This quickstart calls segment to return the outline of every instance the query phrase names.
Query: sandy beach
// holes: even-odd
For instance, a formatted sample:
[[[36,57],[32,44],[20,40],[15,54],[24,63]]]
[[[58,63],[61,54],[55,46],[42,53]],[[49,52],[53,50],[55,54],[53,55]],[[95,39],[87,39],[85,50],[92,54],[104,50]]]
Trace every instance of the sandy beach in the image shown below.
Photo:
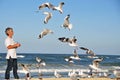
[[[116,79],[104,78],[79,78],[79,80],[116,80]],[[71,80],[70,78],[44,78],[42,79],[41,80]],[[32,79],[30,80],[40,80],[41,79],[39,79],[35,78],[34,78]]]

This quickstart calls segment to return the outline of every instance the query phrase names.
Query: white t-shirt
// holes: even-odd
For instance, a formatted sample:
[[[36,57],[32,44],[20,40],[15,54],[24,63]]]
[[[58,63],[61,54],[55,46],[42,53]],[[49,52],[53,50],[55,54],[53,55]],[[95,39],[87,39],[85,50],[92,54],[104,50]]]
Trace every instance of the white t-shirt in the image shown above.
[[[14,48],[12,49],[8,49],[7,52],[6,59],[9,59],[10,57],[13,58],[17,58],[16,53],[16,49]],[[5,46],[8,47],[10,45],[14,45],[15,43],[15,42],[12,38],[8,37],[5,39]]]

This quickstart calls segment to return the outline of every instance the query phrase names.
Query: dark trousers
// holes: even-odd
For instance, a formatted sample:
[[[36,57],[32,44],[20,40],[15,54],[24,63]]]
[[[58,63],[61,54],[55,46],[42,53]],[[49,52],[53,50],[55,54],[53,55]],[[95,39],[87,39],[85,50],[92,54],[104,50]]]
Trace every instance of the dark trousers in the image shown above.
[[[10,77],[10,72],[13,68],[13,74],[15,79],[19,79],[19,77],[17,73],[17,68],[18,70],[17,63],[17,59],[15,59],[9,58],[11,59],[7,59],[7,68],[5,74],[5,79],[9,79]]]

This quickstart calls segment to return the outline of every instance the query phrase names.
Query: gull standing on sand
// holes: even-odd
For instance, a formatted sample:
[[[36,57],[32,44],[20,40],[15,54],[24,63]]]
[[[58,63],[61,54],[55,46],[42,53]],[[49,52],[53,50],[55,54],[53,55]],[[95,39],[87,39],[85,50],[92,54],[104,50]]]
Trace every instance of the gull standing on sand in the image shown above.
[[[78,79],[77,78],[78,74],[73,70],[69,72],[68,73],[69,78],[70,76],[70,80],[80,80]]]
[[[84,47],[81,47],[79,48],[86,51],[86,54],[90,55],[90,58],[94,58],[96,55],[93,51],[89,49]]]
[[[84,73],[83,70],[79,70],[78,72],[78,76],[82,78],[84,78],[88,77],[88,74]]]
[[[68,71],[68,76],[73,77],[74,76],[75,78],[78,74],[73,70],[69,72]]]
[[[68,28],[69,30],[69,32],[72,28],[72,23],[71,25],[69,21],[70,15],[69,14],[64,18],[64,22],[61,26],[65,28],[65,29]]]
[[[52,15],[52,13],[48,12],[47,12],[42,13],[46,15],[46,16],[44,20],[44,24],[47,24],[49,19],[51,19]]]
[[[49,29],[44,29],[40,34],[38,39],[44,38],[42,37],[50,33],[53,33],[53,31]]]
[[[51,3],[47,2],[45,3],[44,3],[39,6],[39,10],[40,10],[47,7],[48,8],[50,9],[51,8],[52,10],[53,6]]]
[[[30,80],[30,71],[28,67],[28,66],[32,66],[30,65],[20,64],[21,67],[22,65],[23,71],[26,75],[26,80]]]
[[[55,70],[54,72],[54,76],[57,78],[61,78],[63,76],[60,74]]]
[[[63,11],[62,8],[64,4],[64,2],[61,2],[57,7],[55,6],[51,8],[54,10],[58,10],[62,15]]]

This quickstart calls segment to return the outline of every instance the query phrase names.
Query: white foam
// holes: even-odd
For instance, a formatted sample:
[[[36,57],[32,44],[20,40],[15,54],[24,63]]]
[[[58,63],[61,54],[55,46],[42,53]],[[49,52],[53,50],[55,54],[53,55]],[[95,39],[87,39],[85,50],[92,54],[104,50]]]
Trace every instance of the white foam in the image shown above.
[[[84,72],[88,72],[90,70],[88,69],[39,69],[41,70],[39,71],[46,72],[55,72],[53,71],[62,72],[69,72],[74,70],[75,72],[79,72],[81,70]],[[37,72],[40,70],[37,69],[31,69],[30,72]],[[22,70],[18,70],[18,73],[24,73],[24,71]],[[5,70],[0,70],[0,73],[5,73]],[[102,70],[99,72],[108,72],[108,70]],[[12,72],[12,71],[11,70],[11,72]]]
[[[24,58],[26,56],[22,55],[17,55],[18,58]]]
[[[116,59],[120,59],[120,57],[118,58]]]

